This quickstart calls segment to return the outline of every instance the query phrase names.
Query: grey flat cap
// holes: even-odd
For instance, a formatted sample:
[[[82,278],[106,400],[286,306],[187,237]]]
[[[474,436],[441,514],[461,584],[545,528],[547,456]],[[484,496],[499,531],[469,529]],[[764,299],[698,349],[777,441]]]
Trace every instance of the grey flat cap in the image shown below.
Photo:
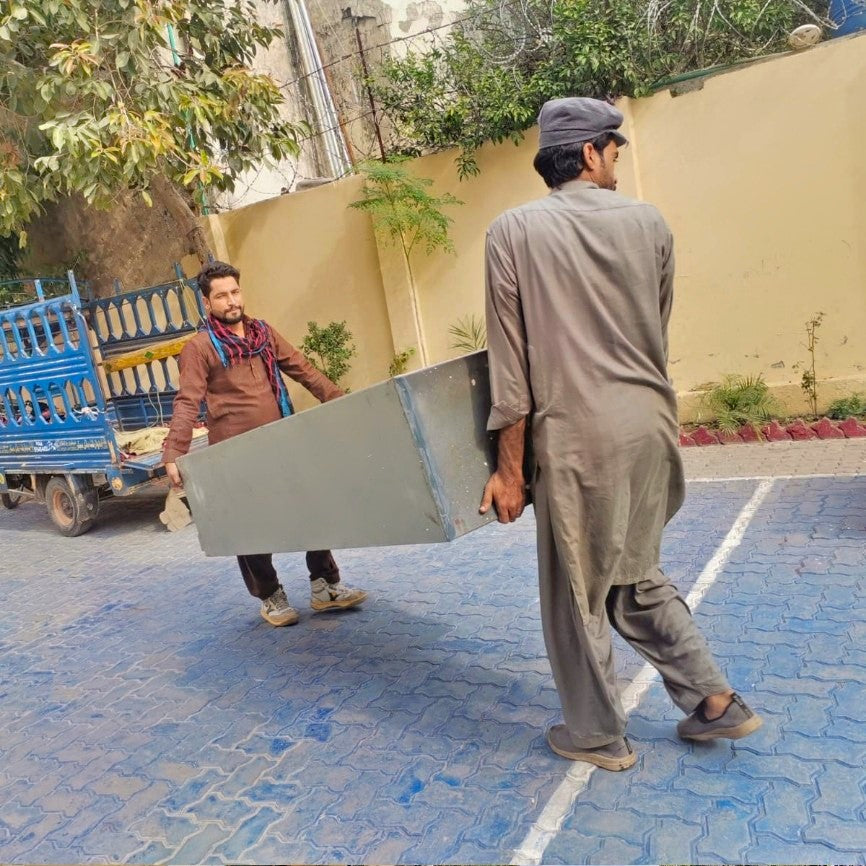
[[[627,143],[627,138],[617,131],[624,119],[620,111],[608,103],[597,99],[582,97],[568,97],[547,101],[542,107],[538,117],[538,124],[540,128],[539,148],[590,141],[605,133],[612,133],[617,144],[621,146]]]

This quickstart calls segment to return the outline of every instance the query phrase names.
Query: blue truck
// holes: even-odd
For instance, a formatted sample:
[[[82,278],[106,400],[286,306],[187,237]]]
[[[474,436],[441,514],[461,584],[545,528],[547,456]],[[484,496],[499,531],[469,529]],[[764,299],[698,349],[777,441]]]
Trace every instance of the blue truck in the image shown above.
[[[130,495],[163,475],[159,437],[152,437],[149,448],[133,447],[136,439],[145,442],[168,423],[177,389],[177,357],[185,341],[197,331],[204,314],[197,287],[175,265],[176,281],[126,292],[116,283],[115,295],[103,298],[83,297],[72,271],[66,277],[0,282],[0,501],[8,509],[29,498],[45,504],[52,520],[62,534],[75,537],[89,530],[98,518],[100,501],[109,497]],[[193,440],[198,447],[206,443],[206,435]]]

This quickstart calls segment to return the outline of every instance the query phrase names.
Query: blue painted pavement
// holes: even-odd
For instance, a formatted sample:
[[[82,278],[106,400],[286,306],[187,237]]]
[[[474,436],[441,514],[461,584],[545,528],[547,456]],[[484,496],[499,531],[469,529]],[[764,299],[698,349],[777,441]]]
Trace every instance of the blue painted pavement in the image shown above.
[[[532,514],[511,527],[490,526],[449,545],[345,551],[338,555],[346,580],[370,589],[373,599],[360,610],[312,616],[301,556],[276,557],[289,597],[303,612],[299,626],[275,630],[262,621],[231,560],[203,558],[192,530],[168,534],[156,520],[159,503],[113,502],[96,531],[77,539],[61,538],[35,504],[0,514],[3,605],[0,626],[0,862],[17,863],[121,861],[140,862],[507,863],[571,765],[549,753],[542,735],[560,717],[539,630]],[[680,743],[672,733],[677,716],[659,685],[652,686],[629,721],[640,763],[626,774],[595,773],[543,857],[550,863],[729,862],[865,862],[866,628],[866,478],[778,481],[696,614],[730,676],[766,718],[764,729],[747,741],[700,747]],[[664,564],[685,595],[756,488],[753,481],[690,484],[688,501],[665,535]],[[642,666],[630,650],[618,644],[620,677],[627,683]]]
[[[728,563],[696,611],[697,620],[732,682],[764,716],[764,727],[742,741],[684,745],[673,733],[678,715],[659,683],[653,686],[633,714],[628,728],[641,760],[633,771],[616,776],[596,772],[545,855],[546,863],[866,863],[866,603],[866,478],[778,480]]]

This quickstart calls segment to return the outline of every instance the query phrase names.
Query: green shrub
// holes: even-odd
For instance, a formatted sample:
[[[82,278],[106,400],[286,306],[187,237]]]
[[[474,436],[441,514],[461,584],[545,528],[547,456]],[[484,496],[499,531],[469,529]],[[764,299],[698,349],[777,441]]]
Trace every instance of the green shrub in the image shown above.
[[[410,359],[415,353],[415,347],[409,347],[409,348],[395,354],[389,366],[389,376],[394,377],[405,373]]]
[[[713,383],[701,398],[701,408],[713,419],[716,427],[725,432],[734,432],[744,425],[752,426],[759,433],[760,426],[778,413],[778,405],[769,392],[769,388],[761,375],[753,376],[727,375],[720,383]]]
[[[356,348],[352,342],[353,336],[346,326],[346,322],[332,322],[321,329],[315,321],[308,321],[308,333],[300,344],[301,351],[314,366],[338,386],[351,367],[350,359],[356,354]]]
[[[853,416],[861,416],[866,415],[866,397],[861,393],[856,393],[847,397],[834,401],[830,406],[827,412],[827,416],[832,419],[841,420]]]
[[[474,352],[487,347],[486,325],[484,321],[473,314],[457,321],[449,329],[449,333],[452,337],[451,347],[468,352]]]

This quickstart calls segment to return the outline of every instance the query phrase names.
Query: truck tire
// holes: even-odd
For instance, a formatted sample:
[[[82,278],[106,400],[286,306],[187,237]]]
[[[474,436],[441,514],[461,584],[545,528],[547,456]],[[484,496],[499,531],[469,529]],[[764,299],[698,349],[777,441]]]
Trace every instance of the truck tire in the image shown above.
[[[17,507],[20,503],[20,498],[18,494],[10,491],[10,492],[0,494],[0,503],[7,509],[11,510]]]
[[[49,515],[61,534],[68,537],[78,536],[88,531],[96,521],[99,503],[97,491],[79,476],[55,476],[50,478],[45,488],[45,500]]]

